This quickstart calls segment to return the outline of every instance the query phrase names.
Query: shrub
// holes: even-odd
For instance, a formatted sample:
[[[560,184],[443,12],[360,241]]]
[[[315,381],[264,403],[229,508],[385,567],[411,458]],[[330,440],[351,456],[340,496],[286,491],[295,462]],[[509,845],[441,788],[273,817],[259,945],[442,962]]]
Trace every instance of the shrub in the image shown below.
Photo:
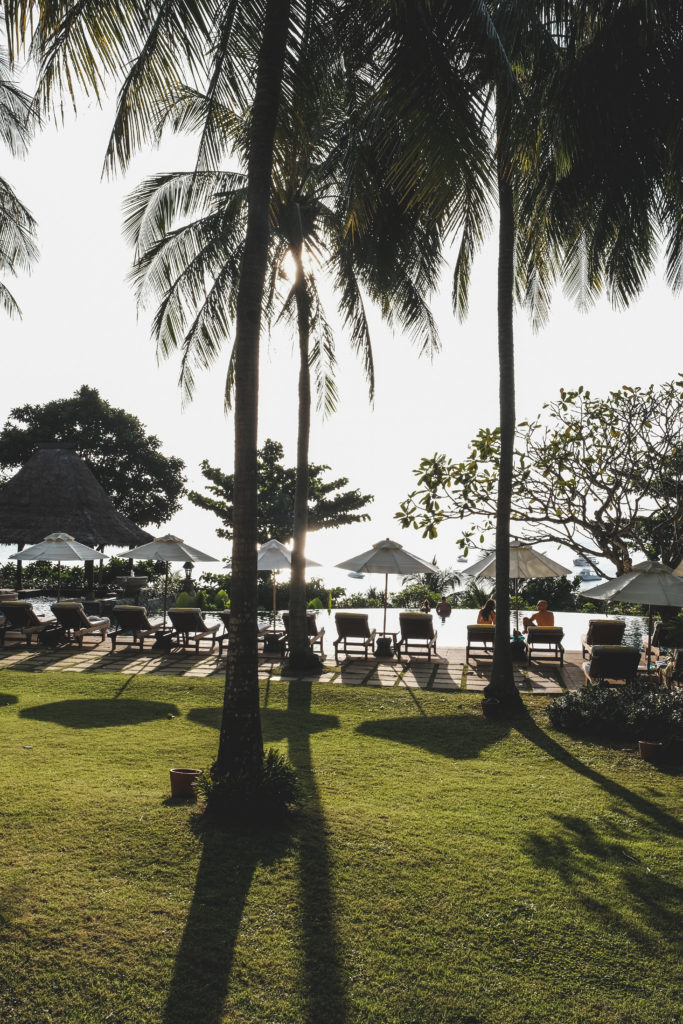
[[[589,684],[576,693],[565,694],[552,702],[547,709],[548,717],[554,726],[564,731],[575,733],[585,733],[611,740],[640,740],[668,741],[683,739],[683,690],[650,689],[647,683],[637,681],[618,690]]]
[[[243,774],[217,777],[215,762],[208,773],[201,775],[197,785],[198,793],[206,798],[207,811],[223,817],[244,820],[262,821],[282,816],[298,802],[299,790],[295,769],[285,757],[273,748],[269,748],[264,754],[260,773],[255,781]]]
[[[180,608],[186,608],[193,607],[191,608],[201,607],[197,600],[197,595],[191,595],[182,590],[177,596],[175,602],[175,607]]]
[[[307,608],[311,609],[320,610],[324,608],[322,601],[317,597],[308,602]]]

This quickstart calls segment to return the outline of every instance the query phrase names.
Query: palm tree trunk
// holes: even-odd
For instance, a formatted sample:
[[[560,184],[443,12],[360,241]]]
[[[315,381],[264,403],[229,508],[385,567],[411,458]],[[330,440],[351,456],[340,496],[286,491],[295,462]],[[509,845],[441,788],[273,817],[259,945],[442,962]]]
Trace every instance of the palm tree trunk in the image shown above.
[[[506,708],[514,709],[521,706],[521,698],[515,684],[510,644],[510,595],[509,556],[515,416],[514,342],[513,325],[515,230],[515,217],[512,188],[507,176],[501,144],[501,115],[499,111],[498,116],[499,131],[498,138],[497,169],[500,218],[499,229],[498,284],[498,328],[500,435],[501,445],[497,500],[496,537],[496,621],[493,664],[491,681],[483,691],[486,698],[495,698]]]
[[[266,274],[269,237],[269,207],[274,141],[288,35],[290,0],[267,0],[253,104],[247,178],[248,211],[245,243],[236,308],[235,373],[235,454],[230,635],[222,720],[215,774],[239,786],[239,779],[253,780],[261,770],[263,750],[259,705],[257,640],[257,448],[259,344],[263,293]]]
[[[296,271],[294,290],[296,303],[300,358],[298,400],[298,426],[296,478],[293,523],[293,542],[289,610],[289,626],[290,664],[293,668],[312,669],[320,666],[320,661],[312,651],[308,640],[306,618],[305,551],[308,520],[309,472],[309,449],[311,396],[309,354],[310,316],[310,299],[308,294],[303,263],[303,242],[302,237],[293,249]]]

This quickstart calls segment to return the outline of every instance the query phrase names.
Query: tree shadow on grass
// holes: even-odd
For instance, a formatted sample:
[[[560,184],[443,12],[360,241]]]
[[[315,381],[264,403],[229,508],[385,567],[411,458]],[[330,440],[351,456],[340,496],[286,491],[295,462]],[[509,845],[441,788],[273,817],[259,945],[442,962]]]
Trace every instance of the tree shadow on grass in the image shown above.
[[[299,714],[289,709],[261,708],[261,717],[263,737],[265,743],[272,743],[281,741],[290,735],[294,729],[304,727],[309,734],[340,727],[337,716],[325,714],[310,714],[306,716],[304,725],[299,725]],[[222,710],[218,708],[197,708],[189,711],[187,716],[189,720],[204,726],[220,729]]]
[[[311,735],[323,729],[339,727],[337,716],[311,714],[312,683],[292,680],[288,688],[289,758],[296,769],[303,799],[304,817],[299,835],[299,875],[304,979],[308,1024],[343,1024],[348,1015],[344,969],[336,920],[337,911],[333,889],[331,860],[327,836],[328,830],[322,802],[316,779],[310,740]]]
[[[290,825],[260,833],[207,835],[191,909],[179,951],[162,1024],[216,1024],[220,1020],[229,985],[235,948],[244,908],[256,866],[272,863],[286,852],[293,827],[299,853],[298,875],[300,888],[301,928],[307,1010],[305,1019],[311,1024],[341,1024],[347,1017],[343,970],[339,955],[326,824],[314,775],[310,745],[310,735],[340,726],[336,715],[310,713],[312,683],[289,682],[287,709],[261,708],[264,742],[269,743],[289,739],[289,758],[296,769],[302,793],[303,810]],[[218,729],[221,722],[221,708],[197,708],[190,711],[187,718],[199,724]]]
[[[675,817],[645,797],[608,777],[586,764],[564,747],[537,724],[531,716],[521,716],[514,719],[514,726],[525,738],[571,770],[595,783],[617,800],[629,805],[635,811],[672,835],[680,835],[681,825]]]
[[[660,955],[660,937],[673,941],[679,925],[678,911],[683,893],[681,887],[668,881],[639,863],[629,848],[628,841],[632,833],[628,826],[620,826],[608,821],[597,824],[573,815],[550,815],[555,827],[553,835],[530,833],[522,847],[541,872],[554,872],[590,914],[599,918],[606,931],[626,933],[645,950],[654,955]],[[604,875],[608,863],[614,884],[610,891],[606,889]]]
[[[170,703],[129,699],[72,699],[20,709],[20,717],[38,721],[55,723],[71,728],[82,729],[99,728],[141,724],[145,722],[163,719],[170,715],[177,716],[181,713],[176,705]]]
[[[479,715],[465,714],[393,718],[363,722],[356,729],[361,734],[420,748],[430,753],[458,760],[476,758],[483,750],[505,738],[511,730],[511,723],[504,720],[488,720]]]
[[[6,706],[15,704],[19,701],[16,695],[15,695],[0,693],[0,706]]]
[[[178,951],[162,1020],[164,1024],[216,1024],[223,1019],[223,1009],[228,990],[238,936],[246,902],[257,867],[272,865],[286,853],[291,843],[291,825],[284,823],[268,829],[259,830],[243,826],[232,830],[212,828],[204,834],[202,853],[190,909]]]

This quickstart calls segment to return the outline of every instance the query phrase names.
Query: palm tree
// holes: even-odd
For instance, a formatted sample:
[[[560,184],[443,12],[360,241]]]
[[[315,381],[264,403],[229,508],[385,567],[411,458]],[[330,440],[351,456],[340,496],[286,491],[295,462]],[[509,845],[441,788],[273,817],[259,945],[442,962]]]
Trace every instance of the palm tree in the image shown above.
[[[346,229],[348,212],[339,152],[349,153],[348,134],[344,130],[341,80],[334,67],[332,51],[319,43],[316,51],[328,70],[324,88],[311,88],[320,76],[308,72],[308,84],[298,80],[296,102],[282,110],[276,143],[265,317],[270,323],[287,317],[296,328],[300,352],[297,461],[290,596],[290,662],[301,667],[314,667],[307,636],[304,572],[309,493],[308,479],[311,400],[311,368],[316,372],[320,405],[330,412],[338,400],[333,378],[334,338],[317,284],[317,272],[331,278],[337,293],[341,318],[351,329],[352,345],[360,352],[372,396],[374,381],[371,342],[362,295],[367,294],[390,320],[397,320],[415,337],[424,352],[435,349],[439,340],[425,297],[436,284],[440,267],[438,231],[394,200],[367,151],[364,166],[375,175],[373,227],[374,246],[367,249],[355,243]],[[216,170],[155,176],[142,183],[127,201],[126,233],[136,252],[134,276],[140,301],[160,301],[153,328],[161,356],[182,349],[180,384],[188,398],[193,393],[195,368],[210,365],[221,350],[235,306],[246,210],[245,178],[240,174]],[[207,97],[185,89],[173,100],[165,117],[176,130],[203,118]],[[245,136],[242,120],[225,111],[216,120],[225,126],[225,139],[213,143],[215,155],[232,141],[239,153]],[[227,379],[232,383],[233,360]]]
[[[36,241],[36,222],[7,181],[0,176],[0,270],[14,275],[21,270],[29,270],[38,256]],[[32,133],[33,123],[33,112],[31,99],[19,89],[13,80],[6,52],[0,48],[0,138],[12,156],[25,156]],[[13,295],[4,283],[0,280],[0,305],[10,317],[21,315],[19,307]]]
[[[509,525],[515,419],[513,311],[516,299],[529,308],[537,325],[544,321],[554,281],[564,276],[571,293],[582,300],[606,285],[617,303],[624,305],[637,294],[651,265],[659,231],[668,237],[668,277],[674,288],[683,284],[680,151],[680,76],[675,72],[681,55],[681,10],[672,0],[605,3],[577,0],[573,3],[491,2],[487,6],[508,61],[482,47],[472,58],[470,79],[482,96],[481,136],[490,138],[490,164],[499,211],[498,326],[501,452],[498,482],[496,545],[497,626],[492,679],[484,694],[515,710],[521,701],[514,685],[509,639]],[[396,175],[418,179],[421,193],[436,211],[459,213],[461,232],[454,279],[454,307],[461,316],[466,313],[470,266],[487,222],[487,203],[480,190],[457,189],[441,165],[426,168],[418,153],[432,150],[434,136],[448,137],[443,125],[447,107],[432,103],[423,108],[423,122],[414,123],[414,150],[400,155]],[[420,83],[418,74],[412,79],[401,66],[403,94],[417,95]],[[434,10],[440,38],[448,39],[447,11]],[[444,82],[452,75],[452,59],[434,63]],[[394,92],[391,82],[383,84],[388,105]],[[435,151],[448,163],[443,145]]]
[[[236,106],[250,105],[247,175],[247,219],[235,313],[234,375],[235,385],[235,485],[231,637],[216,771],[238,787],[259,777],[263,760],[257,676],[256,467],[258,371],[261,306],[266,275],[269,238],[268,214],[276,123],[289,57],[296,52],[299,24],[311,5],[299,0],[245,0],[224,4],[209,0],[180,4],[172,0],[121,4],[115,0],[92,0],[55,4],[34,0],[7,0],[6,14],[14,53],[26,38],[34,11],[40,16],[32,48],[41,65],[39,95],[46,107],[61,89],[75,97],[75,86],[99,96],[105,74],[121,75],[125,66],[128,70],[119,93],[117,113],[107,155],[108,164],[125,166],[135,148],[152,136],[160,105],[189,73],[201,77],[207,58],[209,86],[219,81]],[[311,6],[324,18],[324,3]]]

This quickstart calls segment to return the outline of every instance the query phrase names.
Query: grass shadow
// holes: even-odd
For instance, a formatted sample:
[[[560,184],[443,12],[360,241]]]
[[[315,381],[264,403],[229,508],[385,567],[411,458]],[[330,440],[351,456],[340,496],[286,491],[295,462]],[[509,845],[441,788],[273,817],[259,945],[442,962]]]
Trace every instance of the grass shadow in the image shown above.
[[[591,915],[598,918],[606,932],[622,931],[651,955],[658,955],[659,938],[672,940],[679,928],[679,909],[683,895],[681,887],[640,865],[627,846],[632,831],[626,826],[620,827],[609,822],[597,824],[574,815],[550,815],[556,826],[552,835],[529,834],[522,848],[541,872],[554,872]],[[617,883],[618,889],[607,890],[604,877],[606,864]]]
[[[514,726],[517,731],[532,743],[571,770],[595,783],[617,800],[627,804],[640,814],[658,826],[667,830],[673,835],[681,835],[681,824],[676,818],[645,797],[629,789],[625,786],[609,778],[583,762],[537,725],[532,716],[521,716],[514,719]]]
[[[298,714],[289,709],[282,709],[261,707],[261,718],[263,738],[265,743],[278,742],[290,736],[295,729],[300,727]],[[219,729],[221,724],[222,709],[217,708],[196,708],[189,711],[187,716],[189,720],[204,726]],[[339,720],[337,716],[326,714],[308,714],[306,718],[305,727],[309,734],[324,731],[333,728],[339,728]]]
[[[223,1009],[229,986],[236,946],[245,905],[257,866],[270,866],[286,853],[291,843],[291,831],[288,822],[276,827],[260,831],[246,827],[234,830],[212,828],[203,833],[203,846],[191,905],[177,954],[162,1020],[163,1024],[219,1024],[223,1019]]]
[[[165,718],[170,715],[177,716],[181,713],[175,704],[162,702],[127,699],[72,699],[20,709],[20,717],[45,722],[49,722],[77,729],[101,728],[128,725],[134,725]]]
[[[504,739],[511,730],[511,723],[505,720],[488,720],[479,715],[468,714],[428,716],[420,709],[421,717],[405,717],[366,721],[357,726],[357,732],[364,735],[421,748],[427,752],[458,760],[475,758],[486,748]]]
[[[0,693],[0,706],[7,706],[16,704],[19,701],[16,695]]]
[[[296,770],[303,797],[303,820],[299,835],[299,875],[304,982],[306,997],[306,1019],[309,1024],[342,1024],[347,1020],[346,973],[342,960],[339,936],[336,922],[337,910],[334,895],[327,823],[315,774],[310,737],[322,728],[336,728],[340,725],[336,716],[311,714],[312,683],[299,680],[289,683],[287,713],[289,758]]]

